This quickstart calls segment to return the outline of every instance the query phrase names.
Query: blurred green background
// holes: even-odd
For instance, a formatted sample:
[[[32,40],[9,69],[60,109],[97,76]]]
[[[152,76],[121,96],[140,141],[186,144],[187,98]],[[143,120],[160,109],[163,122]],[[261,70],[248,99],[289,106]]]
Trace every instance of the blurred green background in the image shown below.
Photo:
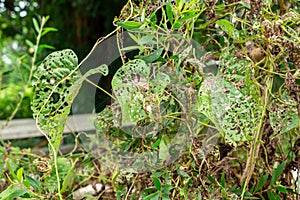
[[[80,61],[87,55],[97,40],[99,38],[104,36],[114,29],[113,22],[114,17],[119,15],[122,8],[127,1],[123,0],[42,0],[36,1],[30,0],[0,0],[0,91],[0,119],[6,119],[10,116],[19,100],[21,94],[25,94],[21,106],[14,118],[24,118],[31,117],[30,100],[32,97],[32,88],[25,88],[30,70],[31,60],[33,51],[30,47],[30,43],[35,44],[37,35],[33,25],[33,18],[39,19],[42,16],[51,16],[45,27],[52,27],[58,30],[47,34],[42,38],[41,44],[46,44],[53,48],[46,49],[38,54],[37,64],[48,54],[53,51],[69,48],[75,51]]]

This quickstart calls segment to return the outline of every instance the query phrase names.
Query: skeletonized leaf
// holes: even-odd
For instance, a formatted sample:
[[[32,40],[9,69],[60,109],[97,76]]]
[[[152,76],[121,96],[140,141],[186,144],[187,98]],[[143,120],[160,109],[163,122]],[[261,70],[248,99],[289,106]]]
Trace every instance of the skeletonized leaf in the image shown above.
[[[277,99],[274,99],[271,101],[269,111],[270,109],[269,115],[270,119],[270,123],[274,131],[281,134],[287,132],[292,129],[298,126],[299,126],[299,118],[298,114],[297,105],[295,101],[289,95],[285,93],[282,93],[280,97],[281,100]]]
[[[35,93],[31,107],[33,111],[33,115],[37,120],[41,129],[46,132],[57,151],[64,128],[66,119],[70,111],[71,105],[77,93],[81,83],[76,84],[76,81],[80,80],[81,76],[79,70],[74,71],[78,64],[78,60],[76,54],[71,50],[67,49],[60,51],[54,52],[48,55],[38,68],[34,75],[35,81],[33,85],[35,88]]]

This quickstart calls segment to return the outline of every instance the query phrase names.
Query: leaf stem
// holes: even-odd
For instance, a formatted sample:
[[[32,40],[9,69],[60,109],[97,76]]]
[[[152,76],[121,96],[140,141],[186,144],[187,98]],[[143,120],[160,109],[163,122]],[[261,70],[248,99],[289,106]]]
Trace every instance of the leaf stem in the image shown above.
[[[263,96],[262,95],[263,101],[263,107],[258,127],[258,129],[256,132],[255,137],[253,141],[250,149],[250,153],[249,157],[247,161],[246,167],[241,179],[241,183],[243,186],[242,190],[241,199],[244,199],[245,191],[246,193],[247,186],[252,176],[258,155],[260,147],[260,143],[259,141],[262,136],[263,132],[262,133],[265,122],[265,120],[267,113],[267,108],[270,96],[270,90],[272,89],[273,77],[273,69],[274,63],[270,60],[269,59],[270,72],[267,77],[266,80],[266,85]]]

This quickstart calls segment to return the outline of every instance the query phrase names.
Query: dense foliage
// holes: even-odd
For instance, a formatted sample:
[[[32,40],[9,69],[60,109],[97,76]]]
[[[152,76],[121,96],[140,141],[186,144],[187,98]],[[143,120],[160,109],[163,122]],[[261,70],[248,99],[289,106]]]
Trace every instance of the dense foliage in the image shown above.
[[[91,83],[89,77],[93,75],[107,76],[111,68],[104,63],[81,74],[80,68],[84,62],[77,64],[77,57],[72,50],[57,51],[48,55],[38,67],[33,69],[35,92],[32,103],[33,114],[39,127],[47,139],[50,152],[49,157],[36,155],[26,151],[19,151],[7,144],[2,147],[0,152],[7,162],[2,172],[6,180],[0,187],[7,188],[0,195],[0,199],[26,198],[63,199],[74,198],[77,189],[86,185],[98,183],[106,184],[106,189],[90,194],[86,193],[87,198],[123,199],[299,199],[299,181],[292,177],[292,171],[298,170],[299,178],[300,154],[299,150],[300,138],[300,56],[300,4],[296,1],[223,1],[178,0],[174,1],[129,1],[123,8],[120,16],[113,21],[117,28],[113,33],[97,42],[91,53],[115,32],[117,40],[117,49],[123,65],[112,75],[111,90],[106,92],[113,102],[98,113],[94,122],[97,134],[78,133],[75,137],[75,147],[68,155],[57,154],[62,138],[62,132],[73,101],[85,81]],[[126,53],[133,50],[137,53],[133,58],[127,58]],[[42,26],[35,31],[42,33]],[[17,163],[11,162],[17,159],[22,162]],[[104,87],[95,85],[99,90]],[[44,25],[43,17],[40,24]]]

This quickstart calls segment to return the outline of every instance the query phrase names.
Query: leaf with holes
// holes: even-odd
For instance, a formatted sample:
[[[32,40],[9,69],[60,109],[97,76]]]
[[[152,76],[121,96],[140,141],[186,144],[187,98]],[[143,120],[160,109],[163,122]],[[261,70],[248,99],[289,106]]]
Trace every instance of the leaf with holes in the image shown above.
[[[33,115],[37,120],[41,130],[45,131],[56,151],[58,150],[67,117],[70,112],[71,105],[79,90],[83,81],[89,76],[98,73],[104,75],[108,75],[108,68],[106,65],[102,65],[87,72],[82,76],[76,68],[78,64],[78,60],[76,54],[71,50],[67,49],[60,51],[54,52],[47,56],[38,68],[34,76],[35,80],[34,84],[35,90],[35,95],[32,102]]]
[[[215,124],[219,131],[224,133],[224,136],[227,142],[236,146],[246,141],[250,141],[252,139],[255,129],[256,119],[254,114],[252,106],[249,102],[247,97],[244,95],[230,83],[226,81],[220,77],[208,76],[204,81],[201,86],[198,99],[199,99],[199,112],[203,113],[208,118]]]
[[[283,133],[287,132],[292,129],[299,126],[299,119],[296,101],[294,100],[285,92],[286,93],[281,94],[281,95],[280,99],[273,99],[271,102],[269,110],[270,110],[269,115],[270,119],[270,123],[273,129],[276,133]]]
[[[170,79],[167,74],[161,73],[156,74],[154,78],[150,81],[150,68],[144,61],[140,59],[136,59],[129,62],[124,65],[118,70],[113,78],[112,83],[113,92],[116,97],[121,108],[122,114],[122,125],[130,123],[135,123],[143,119],[148,118],[152,111],[157,112],[160,108],[160,104],[157,99],[162,96],[164,90],[170,82]]]
[[[129,62],[124,65],[117,71],[112,80],[112,87],[115,95],[121,107],[122,113],[122,124],[125,124],[135,122],[145,117],[145,113],[141,112],[140,111],[143,106],[141,101],[143,97],[142,89],[148,90],[149,85],[148,84],[148,80],[150,73],[150,69],[144,61],[138,59]]]
[[[126,129],[126,131],[130,131],[131,134],[136,133],[140,135],[146,134],[149,136],[157,133],[162,127],[162,116],[168,112],[165,108],[166,104],[169,104],[169,98],[164,91],[166,87],[170,84],[170,78],[167,74],[160,72],[151,74],[151,79],[150,76],[151,66],[148,66],[142,59],[136,59],[125,64],[117,71],[112,80],[112,86],[113,92],[117,99],[117,103],[120,107],[121,115],[117,116],[118,121],[116,125]]]
[[[47,56],[38,68],[34,75],[35,80],[34,84],[35,90],[35,95],[32,102],[33,115],[37,120],[41,129],[46,132],[56,150],[58,149],[64,128],[67,115],[69,114],[72,102],[77,93],[80,84],[76,84],[76,80],[80,80],[80,72],[75,70],[78,64],[78,60],[76,54],[70,49],[54,52]]]

